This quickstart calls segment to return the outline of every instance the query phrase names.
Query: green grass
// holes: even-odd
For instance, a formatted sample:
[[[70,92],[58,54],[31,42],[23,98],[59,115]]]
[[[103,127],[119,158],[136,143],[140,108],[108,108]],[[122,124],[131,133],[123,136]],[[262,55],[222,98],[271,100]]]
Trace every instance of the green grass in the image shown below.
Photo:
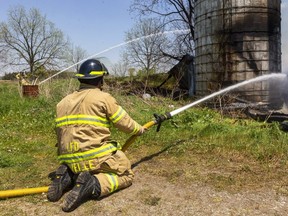
[[[157,161],[155,165],[141,162],[142,170],[166,177],[170,181],[181,181],[185,182],[194,181],[212,185],[220,189],[242,188],[246,186],[268,184],[273,182],[274,186],[280,188],[288,183],[285,177],[287,174],[288,134],[280,130],[277,123],[270,124],[247,119],[230,118],[222,115],[217,111],[203,107],[193,107],[162,123],[159,133],[155,126],[135,141],[129,149],[127,153],[132,162],[138,162],[142,159],[152,160],[153,157]],[[0,190],[4,190],[16,188],[45,186],[49,184],[48,174],[57,167],[54,127],[55,107],[62,97],[75,89],[77,85],[74,80],[59,81],[55,80],[40,87],[40,96],[36,98],[23,98],[20,93],[16,82],[0,82],[0,160]],[[173,101],[169,98],[155,97],[145,102],[140,96],[123,94],[119,86],[110,91],[134,119],[143,124],[154,119],[153,113],[163,114],[176,109],[190,102],[188,101]],[[130,136],[113,129],[113,138],[123,144]],[[156,198],[155,203],[159,202]]]

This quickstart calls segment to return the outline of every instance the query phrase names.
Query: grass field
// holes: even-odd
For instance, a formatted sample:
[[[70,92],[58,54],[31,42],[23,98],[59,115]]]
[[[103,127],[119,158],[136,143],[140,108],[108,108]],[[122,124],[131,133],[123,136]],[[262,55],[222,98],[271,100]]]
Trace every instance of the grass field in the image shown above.
[[[151,129],[145,134],[137,139],[127,151],[128,157],[134,162],[140,159],[146,160],[160,154],[165,161],[159,159],[158,164],[143,166],[147,172],[166,177],[170,182],[181,181],[186,182],[190,181],[213,185],[216,189],[235,191],[244,190],[250,187],[260,187],[264,185],[272,185],[279,193],[288,195],[288,182],[287,178],[288,134],[280,130],[278,123],[257,122],[249,119],[227,117],[214,110],[204,107],[193,107],[163,123],[160,132],[156,132],[156,127]],[[54,127],[55,107],[62,97],[78,87],[74,80],[59,80],[40,86],[40,95],[36,98],[22,97],[17,83],[0,81],[0,177],[0,190],[5,190],[19,188],[47,186],[50,181],[47,176],[57,167]],[[142,124],[154,119],[153,113],[163,114],[187,104],[188,100],[174,101],[168,98],[160,97],[153,97],[149,100],[143,100],[140,96],[133,94],[123,94],[120,85],[108,90],[119,102],[135,120]],[[113,138],[123,144],[130,137],[113,129]]]

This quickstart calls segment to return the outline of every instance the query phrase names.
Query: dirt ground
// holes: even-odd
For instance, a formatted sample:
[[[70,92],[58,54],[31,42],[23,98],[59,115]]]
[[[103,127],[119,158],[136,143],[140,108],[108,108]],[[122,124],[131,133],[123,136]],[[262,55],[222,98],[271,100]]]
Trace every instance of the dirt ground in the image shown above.
[[[63,213],[61,209],[62,198],[59,202],[53,203],[48,202],[45,194],[14,198],[0,201],[0,215],[18,215],[20,216],[25,215],[29,216],[36,215],[75,215],[79,216],[90,215],[147,215],[178,215],[185,215],[202,216],[211,215],[215,216],[236,215],[254,215],[284,216],[288,215],[288,197],[276,194],[272,187],[235,193],[231,193],[226,191],[216,191],[213,187],[203,185],[199,185],[193,182],[184,185],[167,181],[167,178],[146,173],[142,166],[138,166],[134,168],[135,176],[135,180],[132,186],[100,200],[91,200],[84,203],[77,209],[71,213]]]

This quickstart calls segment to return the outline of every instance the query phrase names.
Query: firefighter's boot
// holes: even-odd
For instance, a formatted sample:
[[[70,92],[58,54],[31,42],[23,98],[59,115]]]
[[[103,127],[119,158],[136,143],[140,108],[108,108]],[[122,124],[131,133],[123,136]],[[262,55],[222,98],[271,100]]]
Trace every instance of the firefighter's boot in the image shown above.
[[[52,202],[55,202],[59,200],[62,196],[68,189],[72,188],[72,182],[73,174],[69,167],[63,164],[62,165],[61,164],[57,170],[56,169],[55,175],[52,179],[52,182],[48,189],[47,195],[47,199]]]
[[[101,189],[100,184],[97,178],[92,175],[88,172],[84,172],[80,173],[73,188],[67,195],[63,204],[62,210],[65,212],[70,212],[74,210],[89,198],[97,198],[99,197],[101,193]]]

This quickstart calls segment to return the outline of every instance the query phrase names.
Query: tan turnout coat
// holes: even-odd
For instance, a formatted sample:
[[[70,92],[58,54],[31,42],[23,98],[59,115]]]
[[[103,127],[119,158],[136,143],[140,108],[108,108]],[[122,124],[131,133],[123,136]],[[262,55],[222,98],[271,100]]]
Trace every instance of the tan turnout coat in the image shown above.
[[[133,135],[138,133],[141,127],[137,122],[133,120],[111,95],[102,91],[98,88],[90,85],[81,84],[80,89],[62,99],[57,105],[56,128],[57,137],[58,157],[60,163],[67,164],[74,173],[89,171],[94,174],[99,179],[101,186],[102,196],[121,188],[126,187],[130,185],[134,176],[132,171],[130,162],[121,150],[121,146],[116,142],[111,140],[111,135],[110,128],[112,125],[124,132]]]

